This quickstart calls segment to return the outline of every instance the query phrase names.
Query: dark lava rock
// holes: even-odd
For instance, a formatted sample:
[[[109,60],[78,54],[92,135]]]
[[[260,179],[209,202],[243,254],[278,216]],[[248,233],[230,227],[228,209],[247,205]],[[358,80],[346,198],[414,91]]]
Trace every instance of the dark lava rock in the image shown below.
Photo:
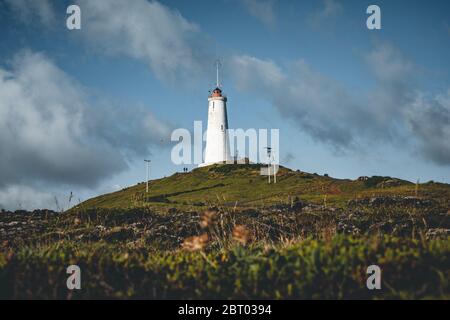
[[[433,206],[437,204],[434,200],[430,199],[424,199],[410,196],[398,197],[390,197],[385,196],[381,197],[377,197],[358,199],[353,199],[348,201],[348,206],[367,206],[371,207],[392,206],[396,206],[419,207],[429,207]]]

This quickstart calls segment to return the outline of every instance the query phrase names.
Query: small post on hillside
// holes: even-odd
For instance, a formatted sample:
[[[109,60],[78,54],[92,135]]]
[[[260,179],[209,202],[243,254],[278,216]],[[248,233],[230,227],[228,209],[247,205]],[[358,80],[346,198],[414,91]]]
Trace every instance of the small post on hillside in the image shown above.
[[[265,147],[266,150],[267,148],[268,164],[268,182],[270,185],[271,181],[271,177],[270,179],[271,173],[270,171],[271,167],[271,162],[270,160],[271,156],[271,152],[272,148],[270,147]]]
[[[144,161],[145,161],[147,165],[146,166],[146,192],[148,195],[149,189],[149,180],[150,168],[150,164],[151,160],[144,159]]]

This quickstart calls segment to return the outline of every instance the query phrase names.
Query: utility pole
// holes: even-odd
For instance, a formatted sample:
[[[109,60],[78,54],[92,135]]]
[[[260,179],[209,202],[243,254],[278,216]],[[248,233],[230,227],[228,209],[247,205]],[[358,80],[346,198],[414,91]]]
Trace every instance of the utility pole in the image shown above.
[[[270,171],[271,165],[270,161],[272,148],[270,147],[266,147],[267,151],[268,161],[268,182],[270,185],[271,181],[271,177],[270,179],[271,174]]]
[[[149,184],[150,164],[151,160],[144,159],[144,161],[145,161],[147,165],[146,166],[146,193],[150,192],[149,191]]]

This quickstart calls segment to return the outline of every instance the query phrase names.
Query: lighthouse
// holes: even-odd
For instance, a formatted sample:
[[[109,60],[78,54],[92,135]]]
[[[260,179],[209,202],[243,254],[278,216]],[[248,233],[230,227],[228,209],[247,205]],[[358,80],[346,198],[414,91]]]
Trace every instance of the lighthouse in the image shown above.
[[[204,161],[200,166],[205,166],[217,163],[225,163],[231,161],[229,139],[227,129],[228,131],[227,106],[226,108],[227,101],[227,97],[222,94],[221,86],[219,82],[219,72],[220,62],[216,61],[216,87],[211,93],[208,98],[208,118],[206,138],[206,145]]]

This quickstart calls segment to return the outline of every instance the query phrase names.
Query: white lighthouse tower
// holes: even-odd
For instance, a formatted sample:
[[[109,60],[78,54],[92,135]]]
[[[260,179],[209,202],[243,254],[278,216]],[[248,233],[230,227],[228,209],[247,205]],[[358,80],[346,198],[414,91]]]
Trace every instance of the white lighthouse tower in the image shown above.
[[[209,106],[208,107],[208,118],[206,138],[206,145],[204,161],[200,166],[205,166],[217,163],[224,163],[232,161],[230,153],[229,139],[227,130],[228,128],[227,109],[226,107],[227,97],[222,94],[222,90],[220,89],[219,76],[219,68],[220,64],[217,60],[216,67],[216,87],[208,97]]]

